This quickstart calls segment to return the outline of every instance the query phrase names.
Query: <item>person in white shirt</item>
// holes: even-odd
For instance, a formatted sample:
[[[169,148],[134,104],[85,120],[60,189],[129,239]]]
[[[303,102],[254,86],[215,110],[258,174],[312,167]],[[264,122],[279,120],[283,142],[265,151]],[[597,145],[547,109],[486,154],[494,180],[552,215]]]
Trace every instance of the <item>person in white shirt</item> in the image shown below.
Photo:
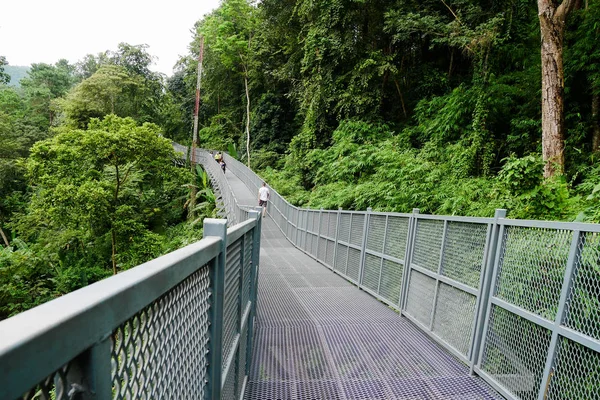
[[[268,188],[267,189],[266,184],[267,183],[263,182],[262,187],[259,189],[258,194],[259,206],[263,207],[263,211],[262,215],[264,218],[266,214],[267,202],[270,197],[270,192]]]

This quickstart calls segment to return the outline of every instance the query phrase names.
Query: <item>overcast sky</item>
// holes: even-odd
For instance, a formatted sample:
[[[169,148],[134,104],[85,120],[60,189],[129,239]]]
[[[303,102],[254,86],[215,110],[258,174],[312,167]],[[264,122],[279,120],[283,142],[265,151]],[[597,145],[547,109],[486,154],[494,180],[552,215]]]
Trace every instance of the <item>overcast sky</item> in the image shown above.
[[[219,5],[219,0],[172,0],[156,2],[137,0],[11,0],[3,1],[0,10],[0,55],[4,55],[10,65],[28,65],[41,62],[52,64],[64,57],[73,64],[87,54],[95,54],[108,50],[116,50],[118,43],[125,42],[132,45],[149,44],[148,53],[158,58],[153,70],[171,75],[173,67],[179,56],[187,54],[187,46],[191,42],[194,23]]]

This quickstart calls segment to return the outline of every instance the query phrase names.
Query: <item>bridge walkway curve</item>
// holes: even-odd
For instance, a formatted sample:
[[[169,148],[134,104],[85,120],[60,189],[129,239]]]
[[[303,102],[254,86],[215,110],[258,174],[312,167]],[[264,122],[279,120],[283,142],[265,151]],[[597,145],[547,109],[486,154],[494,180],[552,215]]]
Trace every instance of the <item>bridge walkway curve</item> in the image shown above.
[[[387,306],[323,266],[290,243],[272,220],[267,216],[262,224],[261,258],[253,361],[245,396],[246,400],[289,399],[464,399],[503,399],[480,378],[469,375],[469,368],[457,360],[419,330],[409,321]],[[251,192],[241,180],[228,170],[226,177],[240,204],[257,204],[257,194]]]

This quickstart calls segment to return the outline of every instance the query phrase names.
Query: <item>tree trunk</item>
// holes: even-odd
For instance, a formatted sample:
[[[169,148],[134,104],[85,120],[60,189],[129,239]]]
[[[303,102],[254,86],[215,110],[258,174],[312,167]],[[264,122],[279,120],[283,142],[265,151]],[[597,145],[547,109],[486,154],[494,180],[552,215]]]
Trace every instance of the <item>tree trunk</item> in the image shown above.
[[[248,83],[248,75],[246,67],[244,65],[244,79],[246,99],[246,139],[247,161],[247,165],[250,169],[250,132],[249,128],[250,122],[250,101]]]
[[[5,233],[1,227],[0,228],[0,235],[1,235],[3,240],[6,247],[10,246],[10,244],[5,234]]]
[[[593,94],[592,97],[591,111],[592,117],[592,127],[593,131],[592,150],[595,152],[600,150],[600,118],[599,120],[600,114],[600,94]]]
[[[116,257],[117,253],[116,244],[117,246],[116,235],[114,225],[114,220],[111,224],[111,238],[112,258],[113,274],[116,275],[117,273],[117,268]],[[118,206],[118,198],[120,186],[120,177],[118,165],[118,161],[115,161],[115,165],[116,185],[114,193],[114,203],[115,213]]]
[[[538,0],[538,14],[540,23],[541,37],[542,90],[542,152],[545,163],[544,172],[544,177],[548,178],[564,171],[565,160],[564,155],[564,96],[563,43],[566,17],[575,4],[575,0],[564,0],[558,7],[554,6],[551,0]]]
[[[116,258],[116,235],[113,227],[111,230],[111,241],[112,257],[113,275],[117,275]]]
[[[400,97],[401,103],[402,108],[405,119],[406,118],[408,117],[403,96],[403,94],[401,90],[397,79],[394,79],[395,85],[398,93]]]

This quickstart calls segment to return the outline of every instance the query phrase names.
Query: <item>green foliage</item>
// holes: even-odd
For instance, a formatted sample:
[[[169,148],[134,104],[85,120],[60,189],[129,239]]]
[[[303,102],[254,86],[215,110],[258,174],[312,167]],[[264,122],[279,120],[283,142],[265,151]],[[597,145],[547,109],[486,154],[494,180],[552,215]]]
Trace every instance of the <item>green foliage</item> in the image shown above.
[[[131,117],[125,119],[110,115],[101,121],[93,119],[86,131],[62,127],[54,138],[36,144],[27,163],[27,170],[35,191],[27,213],[18,223],[19,231],[27,237],[45,242],[57,252],[73,240],[79,243],[99,242],[96,246],[112,248],[112,254],[103,254],[104,264],[114,258],[115,268],[123,269],[131,266],[140,259],[127,255],[133,251],[149,255],[156,246],[148,232],[169,224],[181,217],[182,205],[174,201],[182,191],[181,186],[187,179],[189,174],[175,167],[171,160],[175,156],[169,141],[160,137],[158,127],[151,124],[137,125]],[[124,256],[123,262],[118,257],[122,252]]]
[[[11,79],[10,75],[6,72],[5,71],[5,66],[9,65],[8,64],[6,60],[5,56],[0,56],[0,85],[9,83]]]
[[[140,77],[128,73],[125,67],[113,65],[101,66],[92,76],[78,84],[61,103],[68,124],[78,128],[85,128],[92,118],[101,118],[110,114],[114,114],[123,117],[129,116],[142,121],[147,120],[147,115],[143,115],[144,103],[148,101],[147,97],[149,93]]]
[[[576,204],[579,199],[571,197],[568,187],[563,177],[558,177],[544,182],[543,177],[544,162],[539,155],[530,155],[520,158],[512,156],[508,158],[498,176],[498,182],[506,192],[503,199],[503,208],[509,209],[511,218],[548,219],[560,220],[567,219],[572,219],[577,215]]]
[[[45,130],[52,126],[57,125],[58,109],[56,101],[67,93],[74,83],[73,73],[75,69],[65,60],[60,60],[54,66],[42,63],[38,64],[33,64],[28,72],[28,76],[22,79],[20,83],[28,103],[29,112],[39,128]]]

